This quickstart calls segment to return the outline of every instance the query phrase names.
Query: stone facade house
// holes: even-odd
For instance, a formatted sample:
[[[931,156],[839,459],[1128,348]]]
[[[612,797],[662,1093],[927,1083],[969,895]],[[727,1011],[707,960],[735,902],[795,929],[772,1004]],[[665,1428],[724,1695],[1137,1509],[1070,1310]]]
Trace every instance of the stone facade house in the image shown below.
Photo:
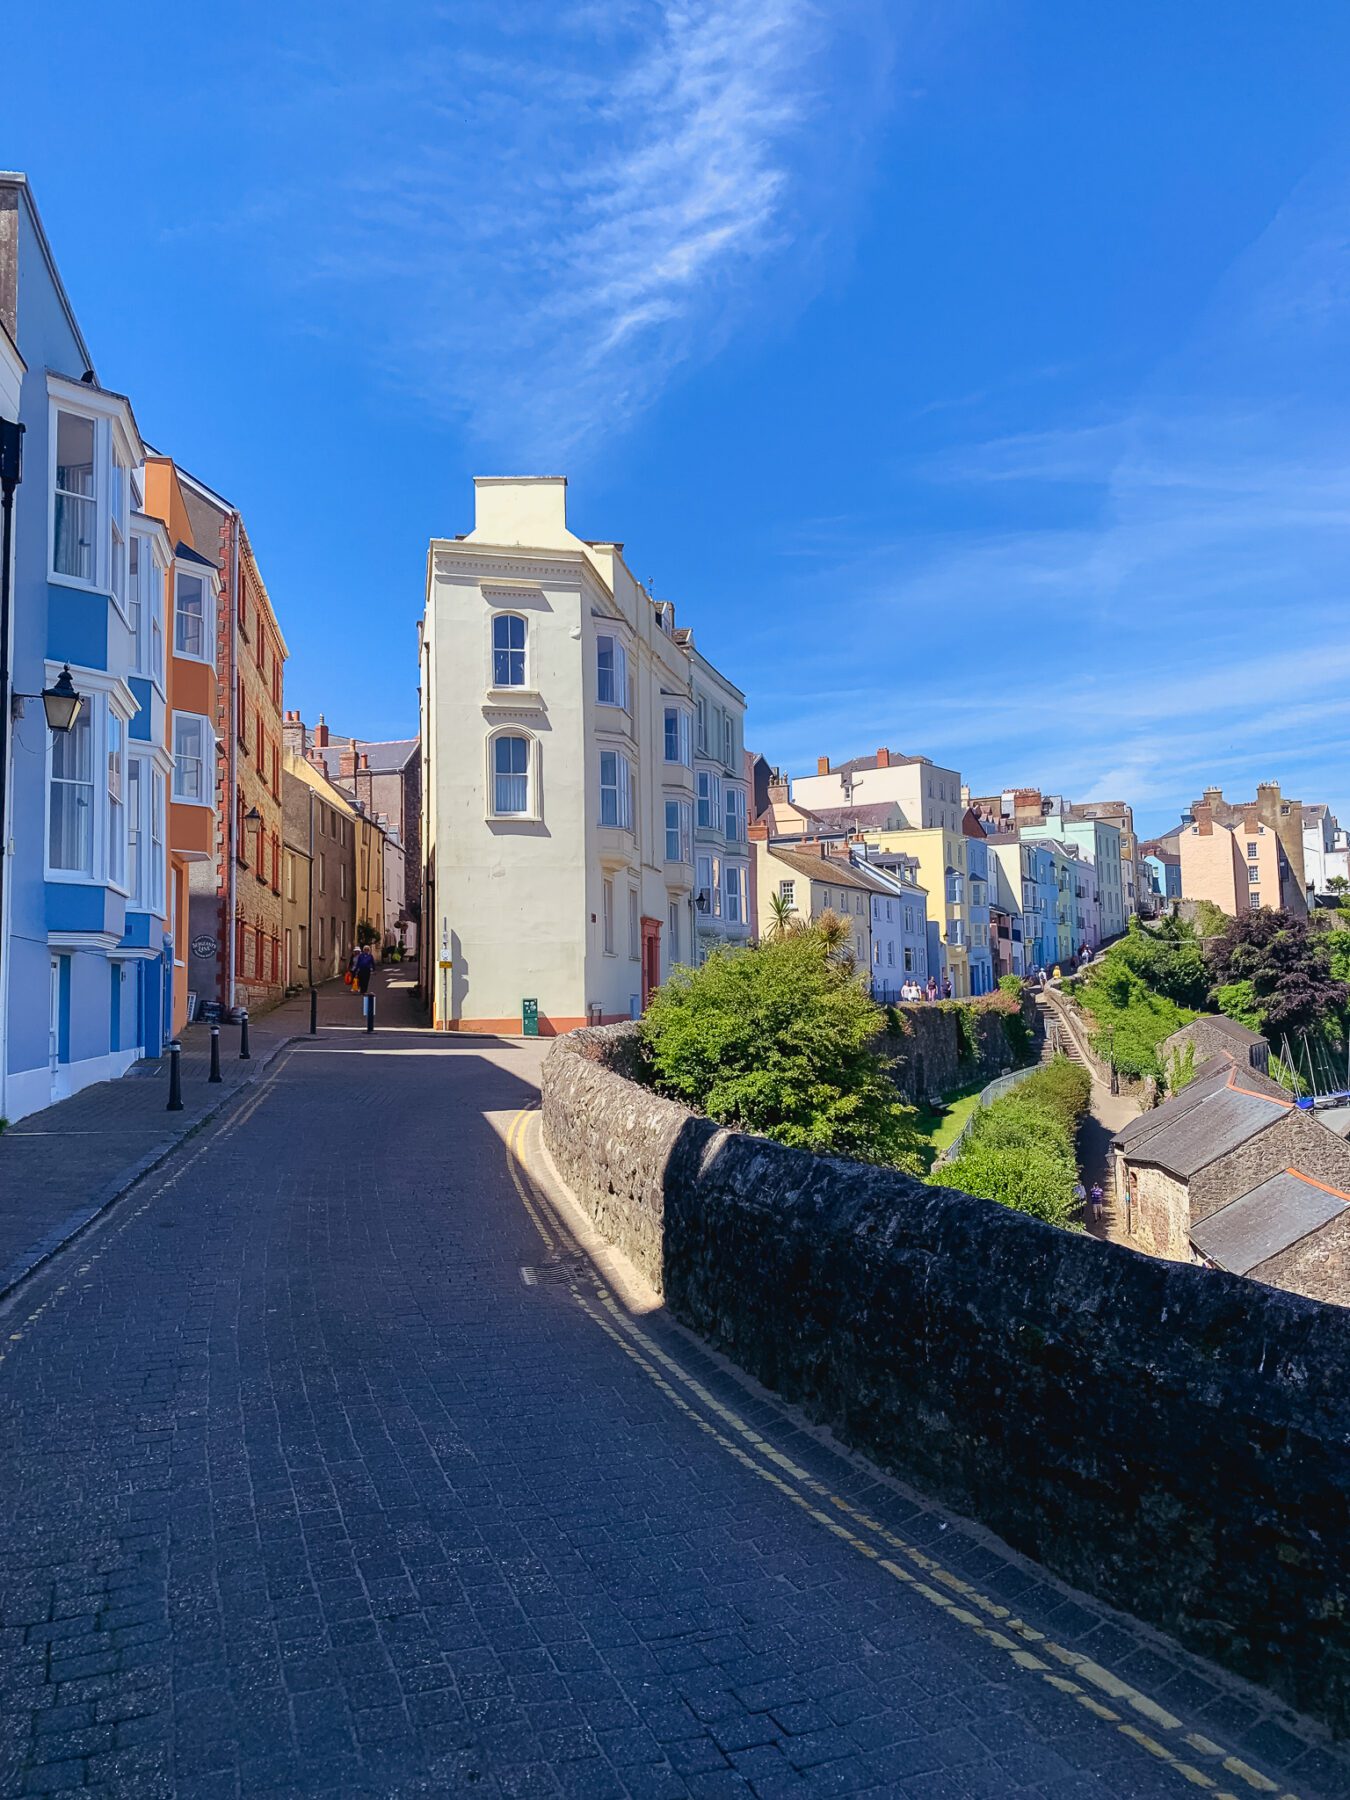
[[[1268,1075],[1269,1045],[1260,1034],[1223,1015],[1203,1015],[1164,1040],[1159,1049],[1159,1058],[1164,1068],[1170,1068],[1175,1058],[1185,1056],[1189,1046],[1194,1049],[1194,1066],[1198,1069],[1217,1056],[1228,1058],[1240,1067],[1250,1069],[1263,1076]]]
[[[1131,1122],[1114,1137],[1116,1190],[1123,1204],[1129,1242],[1141,1251],[1172,1260],[1208,1263],[1322,1300],[1350,1301],[1350,1146],[1266,1077],[1224,1056],[1213,1057],[1186,1088],[1160,1107]]]

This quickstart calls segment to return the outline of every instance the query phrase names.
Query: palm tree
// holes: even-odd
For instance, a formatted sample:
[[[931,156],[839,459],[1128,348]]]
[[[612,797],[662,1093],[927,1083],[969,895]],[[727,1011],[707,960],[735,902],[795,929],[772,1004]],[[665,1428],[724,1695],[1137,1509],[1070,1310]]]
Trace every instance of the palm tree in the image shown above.
[[[769,895],[769,910],[771,915],[770,936],[781,937],[788,934],[797,924],[795,907],[787,897],[780,892]]]
[[[851,946],[852,938],[850,922],[832,910],[827,908],[812,921],[812,928],[821,938],[830,954],[841,961],[853,962]]]

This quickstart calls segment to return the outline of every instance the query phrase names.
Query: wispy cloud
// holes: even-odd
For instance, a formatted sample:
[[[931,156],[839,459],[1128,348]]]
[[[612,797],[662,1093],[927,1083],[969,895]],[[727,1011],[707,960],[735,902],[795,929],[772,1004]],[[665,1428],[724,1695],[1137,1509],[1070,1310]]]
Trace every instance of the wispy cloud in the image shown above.
[[[420,48],[417,57],[370,50],[357,69],[302,61],[285,104],[323,123],[339,113],[345,128],[323,187],[295,190],[290,212],[307,254],[292,261],[310,287],[367,310],[370,349],[402,391],[465,423],[481,446],[535,466],[558,465],[611,436],[661,392],[682,365],[708,359],[759,305],[781,320],[809,290],[816,248],[840,197],[827,202],[829,180],[881,99],[875,70],[852,81],[850,121],[841,128],[833,60],[848,31],[873,14],[873,0],[827,8],[812,0],[654,0],[599,6],[573,0],[523,30],[515,8],[479,18],[468,47]]]

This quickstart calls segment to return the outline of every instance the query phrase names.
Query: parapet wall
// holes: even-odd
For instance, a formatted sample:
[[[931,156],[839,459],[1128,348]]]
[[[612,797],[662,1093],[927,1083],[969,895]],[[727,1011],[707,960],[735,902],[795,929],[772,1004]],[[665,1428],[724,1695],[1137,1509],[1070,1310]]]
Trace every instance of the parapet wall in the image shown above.
[[[1345,1733],[1350,1723],[1350,1312],[1213,1271],[1157,1261],[896,1172],[822,1158],[720,1128],[634,1082],[632,1027],[581,1031],[556,1043],[543,1069],[543,1129],[555,1162],[602,1234],[641,1268],[676,1317],[842,1438],[1078,1586],[1163,1629]]]

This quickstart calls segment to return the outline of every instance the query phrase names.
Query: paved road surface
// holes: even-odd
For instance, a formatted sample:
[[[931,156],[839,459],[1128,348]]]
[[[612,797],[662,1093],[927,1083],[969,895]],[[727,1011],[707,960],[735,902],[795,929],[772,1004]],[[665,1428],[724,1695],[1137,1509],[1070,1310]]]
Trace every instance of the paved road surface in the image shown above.
[[[1347,1792],[1346,1769],[1254,1705],[817,1442],[789,1413],[750,1394],[659,1316],[631,1317],[508,1161],[504,1141],[536,1097],[538,1046],[337,1028],[284,1054],[272,1074],[16,1295],[0,1333],[0,1795],[83,1789],[100,1796],[417,1795],[733,1796],[1033,1796],[1065,1800]]]

